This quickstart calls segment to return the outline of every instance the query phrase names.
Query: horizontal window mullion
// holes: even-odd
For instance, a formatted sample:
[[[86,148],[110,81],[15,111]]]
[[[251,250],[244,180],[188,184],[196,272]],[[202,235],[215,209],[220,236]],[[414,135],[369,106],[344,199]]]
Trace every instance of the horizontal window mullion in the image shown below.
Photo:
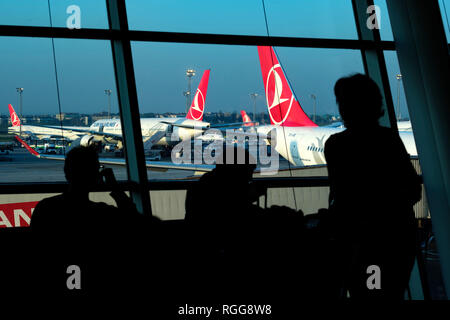
[[[77,29],[42,27],[16,26],[10,26],[0,25],[0,36],[32,37],[55,38],[91,39],[106,40],[117,40],[121,39],[133,41],[160,42],[195,43],[204,44],[246,45],[262,45],[273,46],[296,47],[324,48],[335,49],[368,49],[395,50],[395,45],[393,41],[376,41],[342,39],[287,37],[250,36],[242,35],[211,34],[146,31],[123,31],[104,29]]]

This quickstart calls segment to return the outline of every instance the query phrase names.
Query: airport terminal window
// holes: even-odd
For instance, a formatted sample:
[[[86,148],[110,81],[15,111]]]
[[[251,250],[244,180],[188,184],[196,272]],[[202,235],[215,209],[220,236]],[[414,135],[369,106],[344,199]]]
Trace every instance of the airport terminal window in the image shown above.
[[[260,124],[270,124],[257,49],[251,46],[233,45],[162,43],[141,41],[132,43],[133,55],[141,119],[164,117],[186,117],[187,100],[192,101],[202,73],[207,69],[211,69],[203,121],[213,124],[243,121],[238,111],[244,110]],[[204,1],[193,4],[183,2],[161,1],[139,2],[135,0],[126,0],[130,30],[205,33],[212,34],[201,41],[214,42],[214,34],[225,34],[267,36],[267,31],[261,1],[212,3]],[[86,112],[94,113],[101,117],[111,117],[118,116],[116,92],[109,40],[89,40],[55,39],[55,43],[62,114],[57,115],[64,125],[71,125],[66,114]],[[289,85],[307,115],[319,125],[340,125],[332,86],[339,77],[356,72],[364,72],[360,51],[350,49],[298,48],[276,47],[276,51],[289,81]],[[334,47],[327,39],[357,39],[355,23],[351,1],[291,2],[287,1],[273,2],[265,1],[270,36],[322,38],[321,46]],[[37,109],[53,108],[47,113],[58,114],[58,107],[50,39],[43,39],[44,49],[35,49],[33,43],[27,46],[32,49],[15,51],[32,52],[30,61],[46,59],[33,65],[43,74],[38,85],[44,88],[35,92],[36,96],[26,95],[37,83],[32,78],[26,85],[14,84],[12,91],[7,94],[8,99],[18,102],[16,87],[24,87],[23,99],[24,113],[31,100]],[[86,1],[78,2],[82,16],[82,28],[107,28],[106,7],[104,1]],[[65,27],[68,15],[65,10],[69,2],[52,0],[51,7],[53,26]],[[148,171],[149,179],[181,179],[192,176],[194,172],[170,169],[165,172]],[[27,61],[19,63],[10,57],[1,62],[15,75],[30,74],[32,69]],[[24,175],[15,177],[15,181],[62,181],[64,176],[55,174],[49,175],[37,173],[36,176]],[[304,147],[316,161],[323,159],[323,147],[319,141],[309,141]],[[170,153],[154,152],[150,149],[146,154],[147,161],[171,163]],[[188,68],[194,69],[196,74],[192,79],[190,96],[186,94],[188,85],[186,74]],[[142,126],[144,149],[153,143],[146,127]],[[302,147],[285,140],[289,150],[299,158]],[[118,145],[111,141],[103,141],[103,152],[117,149]],[[49,25],[43,17],[41,22],[28,22],[18,19],[17,25]],[[309,175],[326,175],[326,167],[309,171]],[[303,164],[299,162],[290,163],[282,158],[286,170]],[[123,168],[115,172],[119,179],[127,179],[127,171]],[[4,38],[17,45],[27,38]],[[109,122],[92,128],[108,130]],[[279,176],[292,176],[294,171],[284,170]],[[111,98],[111,116],[105,115],[108,103]],[[8,116],[6,109],[2,114],[3,118]],[[44,58],[38,53],[45,49]],[[94,122],[87,118],[88,126]],[[298,175],[305,175],[299,170]],[[152,198],[152,206],[156,205]]]
[[[381,40],[392,41],[394,40],[390,22],[389,14],[387,9],[386,0],[375,0],[374,4],[380,7],[380,32]],[[434,0],[438,1],[441,12],[441,15],[443,22],[444,29],[448,43],[450,43],[450,24],[449,20],[450,12],[450,0]]]
[[[22,0],[19,5],[17,1],[0,1],[0,20],[2,25],[9,25],[32,26],[50,26],[49,18],[48,13],[48,5],[47,0]]]
[[[397,121],[409,121],[409,113],[404,89],[403,84],[403,76],[401,73],[398,60],[396,51],[385,51],[384,55],[389,78],[390,88],[392,95]]]
[[[386,0],[374,0],[374,4],[379,7],[380,11],[379,12],[378,18],[380,29],[379,27],[381,41],[382,40],[387,41],[393,41],[393,35],[391,26],[387,7]]]
[[[270,121],[257,46],[238,46],[133,42],[132,47],[144,142],[156,133],[142,121],[165,121],[164,117],[175,117],[180,125],[185,123],[186,111],[191,104],[205,70],[211,69],[207,89],[206,101],[204,108],[203,121],[212,126],[222,124],[243,122],[240,111],[245,110],[252,120],[264,125],[269,125]],[[276,47],[275,49],[291,86],[301,106],[311,120],[322,126],[339,123],[339,117],[333,90],[334,84],[340,77],[359,72],[364,72],[361,55],[358,50]],[[290,164],[285,156],[281,155],[279,167],[282,171],[304,164],[308,161],[310,165],[324,165],[323,145],[324,141],[310,140],[298,144],[288,138],[288,134],[281,133],[280,139],[288,139],[288,151],[303,159],[292,160]],[[173,142],[171,147],[164,146],[163,136],[158,144],[146,149],[147,159],[153,161],[171,162],[175,153],[170,151],[177,142]],[[193,178],[194,171],[175,170],[164,171],[148,171],[149,179],[176,179]],[[189,81],[186,75],[186,66],[195,70],[195,74],[191,79],[191,98],[185,95]],[[320,173],[311,171],[309,175],[326,175],[326,169]],[[203,140],[203,147],[208,146],[209,140]],[[303,154],[305,150],[310,151],[308,156]],[[255,100],[250,95],[257,92]],[[151,126],[157,126],[157,122],[151,122]],[[256,116],[252,116],[255,108]],[[307,174],[303,172],[298,175]]]
[[[449,42],[450,44],[450,1],[446,0],[438,0],[441,12],[441,14],[443,21],[444,28],[448,44]]]
[[[89,128],[95,121],[103,119],[105,132],[109,131],[108,122],[119,122],[118,107],[110,45],[110,41],[63,39],[54,39],[60,103],[59,107],[51,39],[31,38],[1,37],[0,42],[2,47],[9,49],[4,51],[0,63],[0,68],[7,76],[2,77],[0,88],[1,95],[4,99],[1,112],[2,116],[2,137],[18,144],[11,135],[6,137],[7,131],[19,136],[42,157],[63,157],[67,148],[78,144],[95,144],[102,153],[101,157],[113,158],[122,162],[121,166],[114,169],[119,180],[127,180],[126,163],[121,154],[111,147],[116,140],[93,135]],[[17,147],[8,154],[2,154],[0,165],[2,183],[31,182],[64,182],[63,161],[39,159],[23,148]],[[119,124],[115,133],[121,136],[121,128]]]
[[[130,29],[135,30],[227,34],[267,36],[262,4],[261,0],[253,0],[241,1],[235,0],[218,2],[203,0],[199,1],[155,0],[148,1],[132,0],[127,0],[127,10]],[[313,1],[304,0],[298,1],[265,1],[265,5],[269,28],[270,36],[325,38],[357,39],[357,35],[354,20],[351,1],[335,1],[331,0]]]

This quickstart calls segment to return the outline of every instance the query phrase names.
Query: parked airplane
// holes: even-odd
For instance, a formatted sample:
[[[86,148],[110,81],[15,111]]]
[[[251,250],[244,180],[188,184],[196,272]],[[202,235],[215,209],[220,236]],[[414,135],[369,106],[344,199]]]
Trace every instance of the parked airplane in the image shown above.
[[[277,152],[294,165],[305,166],[325,164],[324,147],[326,141],[331,135],[345,130],[345,128],[327,127],[320,127],[309,119],[309,118],[303,110],[289,84],[282,67],[272,47],[264,46],[259,46],[258,51],[268,110],[272,125],[258,126],[256,131],[261,134],[265,134],[274,129],[276,130],[276,144],[275,148]],[[408,153],[412,156],[417,156],[417,152],[413,134],[407,131],[401,131],[399,134]],[[269,142],[273,141],[269,138]]]
[[[179,142],[181,140],[185,140],[190,139],[201,134],[205,129],[209,128],[210,124],[202,121],[210,72],[210,68],[204,72],[188,113],[185,118],[142,118],[141,123],[142,135],[144,140],[145,148],[150,149],[152,145],[159,144],[165,145]],[[32,125],[22,125],[19,118],[11,105],[9,105],[12,126],[8,128],[8,132],[14,134],[24,133],[28,135],[40,137],[40,139],[52,136],[63,136],[72,140],[79,140],[79,145],[89,145],[95,140],[101,140],[121,142],[122,138],[122,131],[120,119],[104,119],[95,121],[90,127],[67,127]]]
[[[80,134],[72,132],[72,129],[76,129],[83,130],[90,129],[87,127],[71,127],[63,126],[65,127],[51,126],[29,125],[23,125],[19,117],[11,104],[8,105],[10,115],[11,125],[8,129],[8,133],[13,134],[17,134],[22,133],[22,135],[32,136],[36,137],[40,139],[48,139],[56,137],[62,137],[63,134],[65,138],[72,140],[78,139],[80,136]]]
[[[170,169],[185,170],[199,172],[207,172],[212,170],[216,165],[208,165],[202,164],[198,165],[194,163],[185,163],[175,164],[171,162],[154,161],[150,160],[146,160],[146,167],[151,170],[166,171]],[[39,153],[31,147],[23,140],[18,136],[14,136],[33,156],[42,159],[65,161],[65,155],[59,154],[41,154]],[[98,161],[102,164],[115,165],[125,166],[127,161],[123,158],[106,158],[100,157]]]

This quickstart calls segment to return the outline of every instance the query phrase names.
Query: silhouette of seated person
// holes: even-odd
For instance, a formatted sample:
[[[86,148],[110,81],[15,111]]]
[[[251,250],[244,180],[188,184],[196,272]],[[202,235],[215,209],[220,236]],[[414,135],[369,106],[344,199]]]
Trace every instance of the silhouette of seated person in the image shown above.
[[[197,286],[201,283],[209,294],[213,292],[232,297],[274,294],[273,287],[280,282],[285,286],[285,281],[281,280],[287,274],[290,267],[284,257],[296,255],[288,247],[296,241],[288,241],[301,234],[302,214],[286,207],[275,207],[264,209],[254,204],[265,190],[257,187],[252,181],[253,173],[256,167],[256,161],[246,150],[233,146],[225,146],[223,154],[224,164],[217,164],[215,169],[203,175],[195,186],[188,190],[186,201],[186,222],[190,231],[189,237],[191,248],[189,257],[190,273]],[[279,270],[284,268],[284,274],[280,274]],[[245,156],[239,158],[239,151]]]
[[[353,299],[379,298],[384,299],[403,299],[413,265],[415,254],[415,223],[413,205],[421,198],[421,188],[420,179],[412,165],[408,154],[396,130],[380,126],[378,120],[383,115],[382,106],[382,96],[378,87],[373,80],[361,73],[337,80],[334,89],[336,99],[343,122],[346,129],[333,135],[326,141],[325,150],[330,186],[330,225],[334,236],[338,242],[340,247],[338,260],[343,262],[339,266],[344,285],[344,291],[348,289]],[[369,290],[367,284],[368,277],[367,268],[371,265],[378,265],[381,270],[381,289]]]
[[[148,223],[137,211],[133,202],[120,188],[116,181],[111,169],[105,169],[101,171],[97,153],[93,147],[79,147],[74,148],[67,153],[64,166],[65,175],[68,182],[68,188],[63,194],[44,199],[38,203],[33,213],[30,225],[36,240],[36,251],[39,255],[37,279],[41,279],[46,287],[55,290],[67,290],[66,281],[68,277],[67,267],[71,265],[77,265],[81,268],[82,292],[105,290],[112,287],[117,288],[132,280],[130,273],[138,250],[140,241],[139,236],[142,236]],[[89,199],[89,193],[102,183],[102,176],[107,186],[112,189],[111,196],[116,202],[118,208],[101,202],[94,202]]]

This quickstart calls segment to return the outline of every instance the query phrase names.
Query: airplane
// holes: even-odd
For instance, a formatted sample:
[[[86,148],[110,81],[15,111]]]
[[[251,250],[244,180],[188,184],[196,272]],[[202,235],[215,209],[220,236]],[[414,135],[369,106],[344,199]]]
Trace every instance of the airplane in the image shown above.
[[[154,144],[163,145],[168,145],[176,143],[180,141],[188,140],[203,133],[203,131],[209,128],[211,124],[202,121],[204,110],[210,71],[210,69],[206,69],[203,74],[190,108],[185,118],[141,118],[141,127],[145,150],[150,149]],[[12,134],[18,134],[21,132],[31,136],[36,136],[40,138],[46,138],[50,136],[63,136],[73,141],[78,140],[79,144],[85,146],[92,144],[94,140],[103,140],[109,143],[114,142],[122,143],[122,131],[120,119],[103,119],[95,121],[90,127],[69,127],[26,125],[22,125],[19,118],[10,103],[9,108],[12,126],[8,128],[8,132]]]
[[[57,126],[50,126],[28,125],[22,125],[19,117],[11,104],[8,105],[10,116],[12,126],[8,128],[8,134],[18,134],[21,132],[25,135],[38,137],[40,139],[48,139],[56,137],[61,137],[63,133],[67,139],[74,140],[79,138],[79,134],[76,134],[71,131],[72,128],[83,130],[87,129],[87,127],[66,127],[68,126],[62,128]]]
[[[170,169],[193,171],[195,172],[195,174],[208,172],[214,169],[215,165],[182,163],[176,164],[170,162],[154,161],[146,159],[146,167],[150,170],[162,171],[166,171]],[[22,139],[16,135],[15,137],[29,153],[38,158],[43,159],[63,161],[65,160],[65,154],[41,154],[31,147]],[[102,164],[113,165],[126,166],[126,160],[123,158],[115,158],[99,157],[99,163]]]
[[[331,135],[345,130],[345,128],[337,127],[320,127],[312,121],[306,114],[302,108],[291,87],[275,52],[271,46],[258,46],[258,51],[264,86],[267,106],[271,122],[271,125],[265,125],[257,127],[258,134],[267,134],[272,130],[276,130],[276,137],[275,150],[292,164],[298,166],[303,166],[322,165],[326,164],[324,153],[324,146],[326,141]],[[417,151],[413,135],[411,131],[398,131],[408,153],[413,157],[417,156]],[[272,143],[272,139],[268,139],[268,143]]]

